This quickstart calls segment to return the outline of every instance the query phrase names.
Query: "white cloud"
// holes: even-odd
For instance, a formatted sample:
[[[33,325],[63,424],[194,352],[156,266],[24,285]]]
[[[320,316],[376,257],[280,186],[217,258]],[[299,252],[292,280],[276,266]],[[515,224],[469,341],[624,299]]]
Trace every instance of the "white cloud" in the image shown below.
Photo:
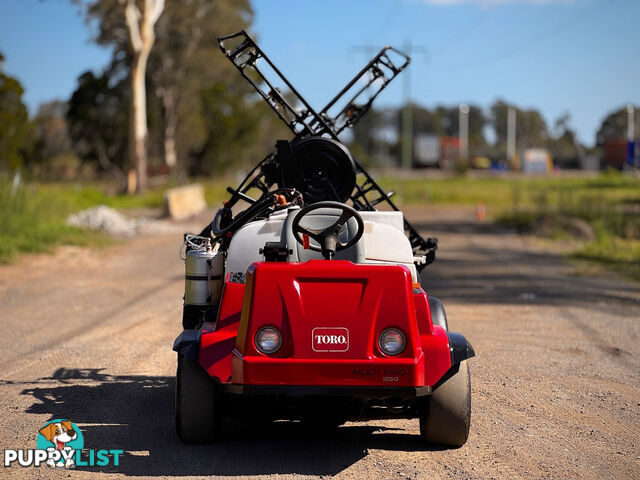
[[[461,4],[475,5],[483,7],[487,7],[508,4],[519,4],[542,5],[556,3],[574,3],[575,0],[417,0],[423,3],[440,6],[463,5]]]

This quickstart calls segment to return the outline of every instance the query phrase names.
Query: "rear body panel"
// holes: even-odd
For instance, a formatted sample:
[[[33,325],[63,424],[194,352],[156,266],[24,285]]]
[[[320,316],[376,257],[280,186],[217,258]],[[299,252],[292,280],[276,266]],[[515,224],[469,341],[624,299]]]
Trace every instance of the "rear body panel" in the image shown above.
[[[433,386],[453,366],[448,334],[442,327],[432,325],[426,292],[412,284],[410,270],[400,265],[357,265],[347,261],[316,260],[303,263],[266,262],[253,264],[248,270],[245,284],[232,282],[227,276],[216,326],[205,324],[201,332],[198,362],[222,386],[277,386],[352,387],[372,389]],[[399,355],[391,357],[383,354],[378,345],[378,337],[383,330],[390,327],[401,329],[406,339],[406,347]],[[282,345],[276,353],[268,355],[259,352],[254,343],[256,331],[263,326],[276,327],[282,334]]]

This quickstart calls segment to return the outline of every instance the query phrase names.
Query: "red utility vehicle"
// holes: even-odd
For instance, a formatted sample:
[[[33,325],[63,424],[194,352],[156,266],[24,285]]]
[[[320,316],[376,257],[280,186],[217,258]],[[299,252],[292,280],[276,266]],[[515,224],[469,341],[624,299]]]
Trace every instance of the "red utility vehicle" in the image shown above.
[[[276,69],[251,38],[242,32],[219,40],[225,54],[291,128],[295,135],[292,141],[277,141],[276,152],[264,159],[235,190],[209,226],[198,235],[185,235],[186,282],[182,332],[173,345],[178,354],[176,389],[176,423],[178,433],[184,441],[197,442],[215,440],[223,417],[257,415],[275,419],[299,420],[326,427],[340,425],[346,421],[385,418],[419,418],[421,436],[427,443],[461,447],[468,437],[470,421],[470,378],[466,360],[475,354],[463,335],[449,331],[443,305],[420,286],[420,271],[435,259],[436,239],[423,239],[366,171],[336,136],[365,113],[378,92],[408,64],[408,57],[388,47],[382,50],[324,110],[316,114]],[[259,65],[270,67],[292,93],[285,98]],[[332,115],[331,110],[354,88],[356,94]],[[368,81],[369,99],[362,102],[362,80]],[[389,211],[375,211],[374,204],[387,204]],[[290,104],[297,97],[304,110]],[[235,41],[235,47],[227,49],[228,41]],[[257,189],[259,197],[248,196]],[[247,67],[255,72],[246,76]]]

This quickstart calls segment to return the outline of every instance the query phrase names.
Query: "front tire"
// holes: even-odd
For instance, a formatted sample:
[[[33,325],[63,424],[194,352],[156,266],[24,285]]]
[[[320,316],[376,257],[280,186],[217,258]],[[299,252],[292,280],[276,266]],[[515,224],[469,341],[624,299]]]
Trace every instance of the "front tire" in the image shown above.
[[[183,441],[191,443],[200,443],[211,442],[216,438],[220,428],[220,421],[216,412],[215,383],[207,373],[198,363],[183,355],[179,355],[176,378],[175,403],[175,417],[177,433]]]
[[[459,364],[458,371],[454,373],[436,388],[428,399],[425,411],[420,415],[420,433],[423,440],[429,444],[452,447],[460,447],[466,443],[469,433],[471,413],[471,393],[469,368],[466,361]]]

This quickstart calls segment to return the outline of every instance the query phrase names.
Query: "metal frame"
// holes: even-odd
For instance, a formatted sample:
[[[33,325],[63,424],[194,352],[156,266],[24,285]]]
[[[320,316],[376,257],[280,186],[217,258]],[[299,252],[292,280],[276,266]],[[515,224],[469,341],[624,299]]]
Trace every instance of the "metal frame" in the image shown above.
[[[234,34],[218,38],[219,46],[225,55],[294,134],[293,141],[309,136],[326,136],[339,141],[338,136],[344,129],[353,127],[365,115],[380,92],[401,72],[410,64],[410,58],[405,54],[389,46],[383,48],[318,114],[279,70],[250,36],[244,30]],[[373,211],[376,205],[384,202],[396,211],[400,211],[390,198],[395,192],[386,193],[377,183],[358,160],[354,158],[356,167],[356,185],[349,199],[355,209]],[[236,189],[226,189],[232,196],[226,205],[230,208],[240,199],[253,203],[247,192],[253,188],[258,188],[263,194],[268,192],[277,181],[275,156],[272,152],[254,167]],[[426,255],[426,263],[418,266],[419,270],[435,258],[437,242],[434,238],[424,239],[405,218],[404,225],[415,253]],[[275,85],[258,63],[262,59],[273,72],[282,86]],[[401,63],[394,62],[391,53],[402,59]],[[332,116],[329,111],[337,108],[338,112]],[[232,48],[227,48],[230,41],[236,42]]]

